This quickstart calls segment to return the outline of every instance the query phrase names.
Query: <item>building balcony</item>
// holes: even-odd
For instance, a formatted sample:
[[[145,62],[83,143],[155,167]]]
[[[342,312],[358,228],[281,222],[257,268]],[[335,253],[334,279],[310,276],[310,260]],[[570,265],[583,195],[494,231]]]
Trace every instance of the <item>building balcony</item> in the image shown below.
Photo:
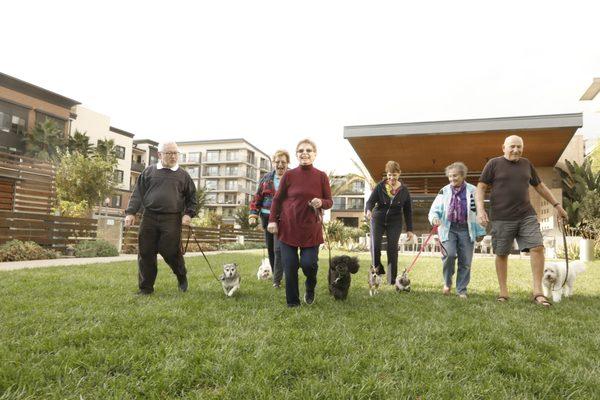
[[[145,168],[146,167],[145,163],[141,163],[133,162],[131,164],[131,171],[138,172],[142,172]]]

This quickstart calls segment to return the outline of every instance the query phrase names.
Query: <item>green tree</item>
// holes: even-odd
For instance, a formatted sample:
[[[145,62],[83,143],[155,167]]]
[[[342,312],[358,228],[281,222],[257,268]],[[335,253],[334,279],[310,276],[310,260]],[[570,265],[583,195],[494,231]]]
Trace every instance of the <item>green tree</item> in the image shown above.
[[[114,161],[116,164],[116,150],[115,143],[113,139],[106,139],[104,140],[99,140],[95,149],[95,154],[101,158],[108,161]]]
[[[61,158],[61,162],[56,171],[56,186],[57,198],[58,202],[65,201],[80,203],[84,201],[91,207],[101,204],[103,199],[112,194],[114,186],[113,176],[114,162],[110,160],[106,160],[96,155],[87,158],[82,154],[65,152]]]
[[[206,186],[202,186],[204,187],[198,187],[196,191],[197,209],[197,214],[200,214],[202,209],[205,207],[206,203],[206,198],[208,190]]]
[[[234,214],[234,217],[237,224],[240,225],[241,229],[247,230],[252,228],[249,223],[248,218],[249,220],[250,210],[249,206],[245,205],[244,206],[237,208]]]
[[[73,135],[68,138],[68,142],[67,147],[70,153],[74,153],[77,152],[82,154],[87,157],[87,156],[91,155],[93,151],[93,147],[89,141],[90,138],[88,137],[86,132],[81,132],[76,130]]]
[[[587,157],[581,165],[576,162],[565,161],[567,169],[556,168],[561,176],[562,180],[563,198],[563,206],[568,215],[568,224],[573,227],[577,227],[581,221],[580,213],[580,209],[582,202],[588,191],[596,191],[600,190],[600,173],[594,173],[592,169],[592,160]]]
[[[36,123],[34,127],[28,131],[23,140],[25,144],[25,149],[26,155],[33,157],[46,162],[53,161],[57,161],[59,157],[59,151],[65,146],[66,142],[63,131],[58,126],[54,120],[47,119],[42,123]]]

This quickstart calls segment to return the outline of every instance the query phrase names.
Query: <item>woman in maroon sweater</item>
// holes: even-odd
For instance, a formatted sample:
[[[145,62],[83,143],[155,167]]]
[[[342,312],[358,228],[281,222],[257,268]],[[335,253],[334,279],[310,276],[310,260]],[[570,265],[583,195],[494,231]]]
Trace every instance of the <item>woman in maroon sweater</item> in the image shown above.
[[[268,228],[269,232],[278,234],[285,277],[286,291],[286,298],[288,307],[296,307],[300,305],[298,282],[298,268],[302,268],[303,272],[306,277],[306,291],[304,297],[305,303],[310,304],[314,303],[318,266],[318,255],[319,245],[323,243],[322,225],[319,216],[323,209],[330,209],[333,204],[328,176],[323,172],[313,167],[313,163],[316,157],[316,145],[310,139],[304,139],[298,143],[296,150],[299,166],[286,172],[282,177],[279,188],[273,199],[269,220]]]

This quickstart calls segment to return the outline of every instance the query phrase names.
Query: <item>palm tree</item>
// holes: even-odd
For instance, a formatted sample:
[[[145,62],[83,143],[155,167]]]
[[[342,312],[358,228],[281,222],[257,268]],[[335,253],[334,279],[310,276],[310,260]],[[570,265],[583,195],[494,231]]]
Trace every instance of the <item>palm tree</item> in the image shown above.
[[[334,174],[334,171],[331,171],[328,175],[330,183],[332,197],[334,196],[338,196],[352,189],[353,184],[358,181],[364,181],[364,177],[360,175],[355,173],[351,173],[347,174],[341,178]]]
[[[70,153],[78,152],[86,157],[93,152],[93,147],[88,140],[90,139],[85,132],[81,133],[80,131],[76,130],[73,135],[69,137],[67,146]]]
[[[56,161],[59,157],[59,150],[65,146],[66,142],[63,131],[58,126],[54,120],[47,119],[42,123],[36,123],[34,127],[26,134],[24,138],[26,154],[43,161]]]
[[[95,151],[96,154],[101,158],[108,161],[116,161],[116,152],[115,143],[113,139],[107,139],[103,140],[99,139]]]

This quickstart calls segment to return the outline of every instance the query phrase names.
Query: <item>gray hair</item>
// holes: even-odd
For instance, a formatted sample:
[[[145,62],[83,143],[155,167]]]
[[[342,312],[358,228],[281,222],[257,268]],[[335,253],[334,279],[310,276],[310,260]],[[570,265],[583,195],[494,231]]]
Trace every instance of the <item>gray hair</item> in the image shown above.
[[[161,142],[158,146],[158,150],[159,152],[163,152],[166,145],[173,144],[177,146],[177,142],[173,141],[164,141],[166,142]]]
[[[445,168],[445,174],[448,175],[449,171],[452,170],[456,170],[464,177],[466,177],[468,170],[467,166],[462,162],[458,161],[453,163],[449,165]]]

